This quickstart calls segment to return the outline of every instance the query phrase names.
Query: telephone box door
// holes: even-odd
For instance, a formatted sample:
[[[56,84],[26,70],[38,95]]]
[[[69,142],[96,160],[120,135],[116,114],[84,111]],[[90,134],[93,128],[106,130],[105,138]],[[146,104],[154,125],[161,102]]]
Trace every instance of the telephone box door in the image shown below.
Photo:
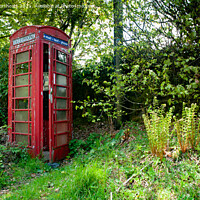
[[[72,114],[71,99],[72,101],[72,86],[71,63],[71,54],[69,53],[67,48],[63,48],[57,45],[53,44],[51,47],[51,51],[52,57],[51,55],[50,79],[49,84],[50,88],[49,95],[49,103],[50,107],[49,112],[49,127],[50,161],[55,161],[55,159],[59,160],[65,157],[69,152],[68,145],[71,138]]]
[[[32,89],[32,65],[33,45],[29,45],[28,47],[17,49],[10,51],[10,60],[9,83],[9,102],[8,123],[11,128],[9,130],[10,142],[21,143],[30,147],[35,146],[34,140],[34,136],[32,130],[32,105],[31,107],[32,97],[31,93]]]

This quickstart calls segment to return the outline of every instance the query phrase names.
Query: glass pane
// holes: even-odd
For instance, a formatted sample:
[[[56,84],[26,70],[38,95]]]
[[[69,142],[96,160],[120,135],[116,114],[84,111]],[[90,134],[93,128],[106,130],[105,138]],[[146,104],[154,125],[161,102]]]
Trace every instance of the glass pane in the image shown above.
[[[24,75],[20,76],[16,76],[16,84],[14,85],[18,86],[23,85],[28,85],[28,75]]]
[[[66,111],[56,111],[57,115],[57,121],[67,120],[66,113]]]
[[[66,63],[66,54],[62,52],[57,50],[56,56],[56,60],[60,61],[64,63]]]
[[[32,60],[32,50],[30,50],[30,60]]]
[[[29,146],[31,146],[31,136],[29,136]]]
[[[53,71],[56,71],[55,62],[54,60],[53,65]]]
[[[28,99],[16,99],[15,102],[16,105],[15,106],[16,109],[28,109]]]
[[[32,131],[32,126],[30,122],[29,132],[31,135]]]
[[[25,62],[29,60],[29,52],[27,51],[25,52],[23,52],[16,55],[16,59],[17,57],[16,62],[17,63]]]
[[[57,146],[61,146],[62,145],[67,144],[68,140],[68,139],[67,135],[57,135]]]
[[[15,115],[15,111],[12,111],[12,120],[14,120]]]
[[[15,132],[15,128],[14,130],[15,126],[15,123],[12,123],[12,132]]]
[[[32,118],[32,114],[30,110],[29,117],[30,118],[29,120],[30,122]]]
[[[16,65],[16,74],[27,73],[28,73],[28,63],[24,63],[22,64]]]
[[[66,97],[67,96],[66,91],[67,93],[67,89],[63,87],[56,87],[56,96],[61,97]]]
[[[15,103],[14,102],[14,98],[12,101],[12,109],[16,108],[14,107]]]
[[[19,97],[28,97],[28,87],[22,87],[18,88],[15,88],[15,91],[16,95],[14,96]]]
[[[68,128],[68,123],[66,122],[62,122],[64,123],[59,123],[55,124],[57,128],[57,133],[63,133],[69,131]],[[56,132],[55,133],[56,135]]]
[[[13,64],[13,76],[15,73],[15,66]]]
[[[17,143],[21,143],[25,145],[28,145],[28,136],[26,135],[17,135],[16,133],[15,138],[15,142]]]
[[[32,84],[32,75],[30,73],[30,83],[28,84]]]
[[[67,86],[67,77],[60,75],[56,75],[56,84],[59,85]]]
[[[67,74],[66,68],[67,69],[66,65],[62,64],[58,62],[56,64],[56,72],[64,74]]]
[[[65,99],[56,99],[56,108],[59,109],[66,109],[67,107],[67,100]]]
[[[30,72],[32,72],[32,62],[30,62]]]
[[[15,62],[15,58],[16,58],[15,54],[13,54],[13,65]]]
[[[31,99],[29,100],[30,104],[29,102],[29,108],[33,107],[32,106],[31,103]]]
[[[28,123],[15,123],[15,132],[20,133],[28,133]]]
[[[15,120],[18,121],[28,121],[28,111],[16,111],[15,114]]]

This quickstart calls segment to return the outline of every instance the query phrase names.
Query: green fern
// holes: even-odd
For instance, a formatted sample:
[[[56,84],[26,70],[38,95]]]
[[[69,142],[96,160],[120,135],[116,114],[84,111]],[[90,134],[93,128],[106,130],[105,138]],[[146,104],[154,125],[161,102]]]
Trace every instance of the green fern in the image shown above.
[[[200,132],[199,134],[200,126],[200,121],[198,118],[197,120],[196,112],[197,104],[192,104],[190,108],[186,107],[185,108],[185,103],[183,103],[182,117],[180,120],[176,120],[175,127],[177,134],[178,140],[181,150],[183,153],[187,151],[188,148],[192,148],[194,150],[197,146],[199,144],[200,138]]]
[[[149,145],[152,153],[154,155],[156,155],[162,160],[164,154],[164,150],[166,149],[170,134],[170,130],[172,115],[172,107],[170,110],[165,116],[164,113],[164,106],[163,106],[159,109],[155,109],[155,110],[143,115],[144,122],[146,129],[149,141]]]

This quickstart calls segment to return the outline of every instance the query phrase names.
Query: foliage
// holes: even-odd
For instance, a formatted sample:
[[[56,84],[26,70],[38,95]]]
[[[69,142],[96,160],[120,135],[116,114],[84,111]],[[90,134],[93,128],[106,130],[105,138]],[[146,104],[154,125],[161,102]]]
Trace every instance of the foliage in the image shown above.
[[[80,108],[84,112],[83,116],[90,116],[90,121],[95,121],[103,114],[115,118],[119,115],[125,114],[131,119],[135,116],[141,116],[141,113],[153,103],[153,98],[156,96],[160,105],[164,103],[169,107],[175,104],[175,113],[181,113],[182,102],[186,102],[189,106],[192,103],[199,103],[199,47],[199,22],[198,13],[200,9],[196,0],[191,2],[184,2],[184,6],[180,0],[172,3],[168,1],[150,1],[146,2],[141,0],[135,1],[124,1],[123,25],[125,36],[123,42],[120,47],[121,51],[121,63],[120,68],[117,72],[112,63],[106,64],[103,67],[107,69],[107,73],[102,82],[102,68],[101,62],[103,62],[105,56],[96,56],[92,61],[88,61],[87,69],[93,73],[93,79],[85,79],[83,84],[87,83],[87,85],[93,88],[95,93],[89,95],[90,99],[86,98],[75,108]],[[114,52],[113,46],[105,46],[101,51]],[[90,109],[96,107],[103,112],[100,114],[93,113]],[[121,111],[117,113],[116,109],[118,105],[122,106]],[[116,97],[120,92],[121,101],[119,103]],[[102,96],[102,100],[95,98],[98,93]],[[100,57],[100,63],[95,63],[96,59]],[[111,56],[108,52],[106,56]]]
[[[170,137],[170,131],[172,116],[172,107],[165,115],[164,112],[163,107],[159,108],[161,109],[158,109],[151,111],[147,114],[146,115],[144,114],[143,116],[146,129],[149,141],[149,145],[152,153],[154,155],[156,155],[162,160],[164,153],[164,151],[167,147]]]
[[[85,91],[84,100],[75,100],[76,105],[75,108],[82,110],[82,116],[86,116],[92,121],[96,121],[103,117],[112,118],[122,115],[124,119],[128,114],[128,119],[132,119],[133,116],[141,116],[143,111],[151,105],[152,105],[154,97],[157,97],[159,105],[165,104],[169,107],[175,104],[175,113],[180,113],[182,102],[186,102],[189,105],[194,102],[199,103],[199,80],[198,53],[194,52],[190,47],[185,46],[181,49],[174,47],[167,47],[160,50],[151,50],[149,45],[141,42],[137,44],[136,43],[134,52],[127,47],[124,47],[124,63],[119,71],[114,70],[112,62],[106,62],[106,56],[102,57],[101,62],[84,68],[85,79],[83,81],[82,91]],[[120,102],[117,101],[116,94],[120,93]],[[119,104],[122,108],[119,113],[116,108]],[[99,112],[94,112],[96,108]],[[91,88],[91,90],[87,90],[87,88]],[[111,56],[107,55],[108,59]]]
[[[88,117],[89,120],[93,122],[98,121],[104,117],[109,118],[111,117],[116,118],[120,113],[121,115],[121,110],[118,114],[116,107],[119,102],[116,102],[116,91],[119,90],[119,86],[116,86],[116,80],[115,78],[116,74],[113,69],[111,56],[107,55],[108,56],[102,56],[102,60],[100,64],[93,65],[86,67],[82,73],[83,77],[83,86],[86,86],[87,88],[91,88],[91,90],[87,90],[87,96],[85,99],[81,100],[76,100],[75,103],[76,104],[75,108],[78,109],[86,111],[81,115],[84,117]]]
[[[87,48],[84,43],[88,42],[88,37],[92,42],[92,38],[88,36],[90,32],[96,34],[95,30],[93,26],[97,21],[104,21],[107,10],[108,5],[103,1],[97,0],[99,1],[67,0],[44,0],[46,1],[29,0],[25,2],[22,0],[16,0],[12,1],[11,0],[7,1],[1,2],[0,7],[0,14],[2,21],[0,22],[1,26],[0,38],[5,38],[9,37],[13,30],[17,30],[23,26],[32,25],[47,25],[56,27],[62,30],[68,34],[72,39],[72,51],[75,52],[75,49],[79,46],[83,46],[86,53]],[[81,54],[85,53],[81,50]]]
[[[7,123],[7,106],[8,85],[8,59],[9,47],[10,46],[6,45],[0,50],[0,126]]]
[[[89,151],[95,144],[96,146],[96,141],[98,141],[100,136],[100,135],[95,133],[91,133],[87,138],[86,141],[82,140],[75,139],[71,140],[69,145],[70,149],[70,154],[68,155],[74,155],[82,153],[82,151]]]
[[[9,186],[14,184],[18,184],[26,180],[39,175],[47,171],[50,171],[50,167],[38,158],[31,158],[27,151],[23,146],[19,146],[17,147],[10,144],[7,144],[7,146],[1,145],[0,146],[0,188],[5,188]]]
[[[8,142],[8,137],[7,132],[8,128],[7,125],[3,125],[5,126],[1,126],[0,129],[0,144],[6,144],[7,140]]]
[[[182,117],[181,119],[176,121],[175,126],[175,127],[177,134],[179,144],[182,152],[184,153],[190,146],[194,151],[198,145],[200,141],[200,122],[198,118],[197,119],[195,111],[197,107],[197,105],[196,104],[192,104],[190,108],[186,107],[185,108],[185,104],[183,104]]]

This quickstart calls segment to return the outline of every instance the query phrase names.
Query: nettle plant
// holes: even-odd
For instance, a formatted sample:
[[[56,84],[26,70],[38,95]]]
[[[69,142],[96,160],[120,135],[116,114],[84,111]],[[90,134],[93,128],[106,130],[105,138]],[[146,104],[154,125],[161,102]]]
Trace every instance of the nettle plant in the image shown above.
[[[149,145],[152,153],[153,155],[157,155],[162,161],[162,159],[164,155],[164,151],[167,147],[170,136],[170,131],[172,116],[172,109],[174,108],[170,108],[169,113],[168,111],[165,115],[164,110],[165,105],[162,105],[161,108],[150,110],[147,114],[143,114],[144,123],[145,125],[149,141]]]
[[[185,107],[185,103],[183,103],[182,117],[180,120],[176,120],[175,127],[175,128],[177,135],[179,144],[182,152],[185,153],[188,148],[192,148],[194,151],[198,145],[200,141],[200,119],[197,118],[196,113],[197,104],[192,104],[190,108],[189,107]]]

